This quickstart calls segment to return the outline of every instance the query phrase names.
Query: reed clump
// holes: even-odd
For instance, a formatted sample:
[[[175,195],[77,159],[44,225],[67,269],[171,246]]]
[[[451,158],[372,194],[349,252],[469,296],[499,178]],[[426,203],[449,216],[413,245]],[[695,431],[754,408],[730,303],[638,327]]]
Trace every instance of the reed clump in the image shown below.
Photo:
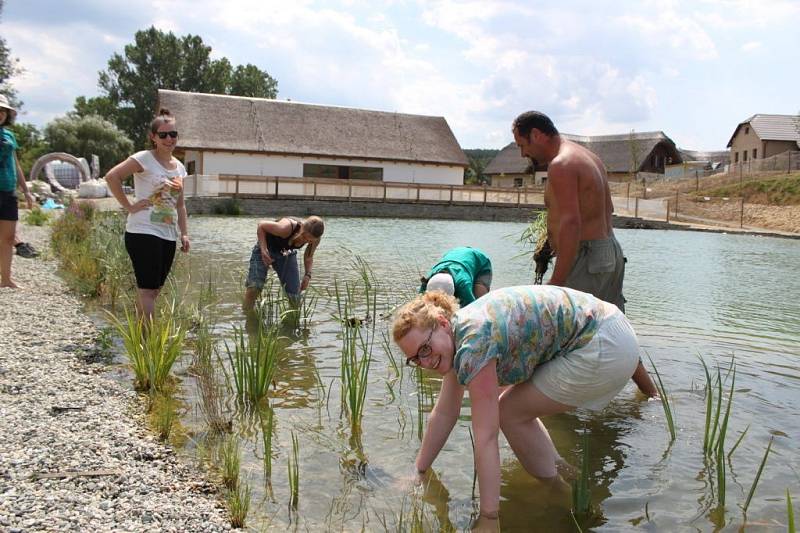
[[[230,375],[226,374],[229,384],[233,382],[233,390],[238,404],[248,409],[256,408],[266,400],[269,391],[269,387],[273,380],[279,348],[277,330],[273,327],[266,327],[260,322],[255,334],[250,337],[242,327],[235,327],[232,346],[226,340],[225,347],[230,367]]]
[[[134,387],[140,391],[153,392],[163,390],[170,380],[170,372],[175,362],[181,356],[185,331],[182,325],[176,322],[171,313],[166,313],[156,319],[137,316],[135,312],[126,308],[123,319],[119,319],[115,316],[108,313],[122,339],[126,355],[134,373]]]

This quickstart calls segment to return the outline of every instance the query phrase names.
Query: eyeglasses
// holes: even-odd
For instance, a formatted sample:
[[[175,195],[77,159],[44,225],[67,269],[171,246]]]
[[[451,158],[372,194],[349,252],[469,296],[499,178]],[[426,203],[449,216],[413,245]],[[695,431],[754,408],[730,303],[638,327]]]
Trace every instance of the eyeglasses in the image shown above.
[[[432,348],[430,344],[433,332],[434,332],[435,328],[433,328],[428,336],[426,341],[422,344],[420,346],[416,354],[412,357],[406,359],[406,366],[420,366],[422,359],[426,359],[430,356],[432,352]]]
[[[174,139],[178,137],[178,131],[172,130],[174,131],[160,132],[162,131],[156,132],[156,134],[160,139],[164,139],[168,136]]]

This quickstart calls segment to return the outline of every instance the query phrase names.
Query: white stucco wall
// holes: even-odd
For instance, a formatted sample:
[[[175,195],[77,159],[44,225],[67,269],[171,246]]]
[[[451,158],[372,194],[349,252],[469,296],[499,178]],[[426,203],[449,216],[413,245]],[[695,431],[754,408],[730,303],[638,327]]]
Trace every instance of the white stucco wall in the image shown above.
[[[203,174],[224,174],[260,176],[295,177],[303,177],[303,164],[321,164],[383,168],[383,180],[397,182],[458,185],[463,185],[463,167],[451,166],[441,166],[391,162],[319,158],[215,152],[206,151],[203,155]],[[187,161],[190,152],[187,151]]]

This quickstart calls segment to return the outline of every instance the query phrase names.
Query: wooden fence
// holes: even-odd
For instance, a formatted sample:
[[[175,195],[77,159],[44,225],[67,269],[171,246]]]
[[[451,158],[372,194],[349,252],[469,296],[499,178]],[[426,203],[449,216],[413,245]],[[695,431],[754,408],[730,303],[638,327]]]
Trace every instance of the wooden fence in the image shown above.
[[[481,186],[439,185],[432,184],[314,178],[292,178],[286,177],[233,175],[221,174],[217,175],[194,175],[187,177],[185,186],[186,196],[204,196],[281,198],[323,200],[333,200],[464,205],[543,206],[543,186],[506,188]]]

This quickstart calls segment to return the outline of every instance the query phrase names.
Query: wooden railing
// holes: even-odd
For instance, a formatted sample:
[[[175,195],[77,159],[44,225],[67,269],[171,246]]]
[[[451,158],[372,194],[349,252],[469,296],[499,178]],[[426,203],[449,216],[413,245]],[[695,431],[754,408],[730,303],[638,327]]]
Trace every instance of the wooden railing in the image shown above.
[[[246,198],[279,198],[414,203],[482,205],[543,206],[543,187],[520,187],[510,188],[374,181],[315,178],[298,178],[220,174],[187,177],[186,196],[228,196]]]

